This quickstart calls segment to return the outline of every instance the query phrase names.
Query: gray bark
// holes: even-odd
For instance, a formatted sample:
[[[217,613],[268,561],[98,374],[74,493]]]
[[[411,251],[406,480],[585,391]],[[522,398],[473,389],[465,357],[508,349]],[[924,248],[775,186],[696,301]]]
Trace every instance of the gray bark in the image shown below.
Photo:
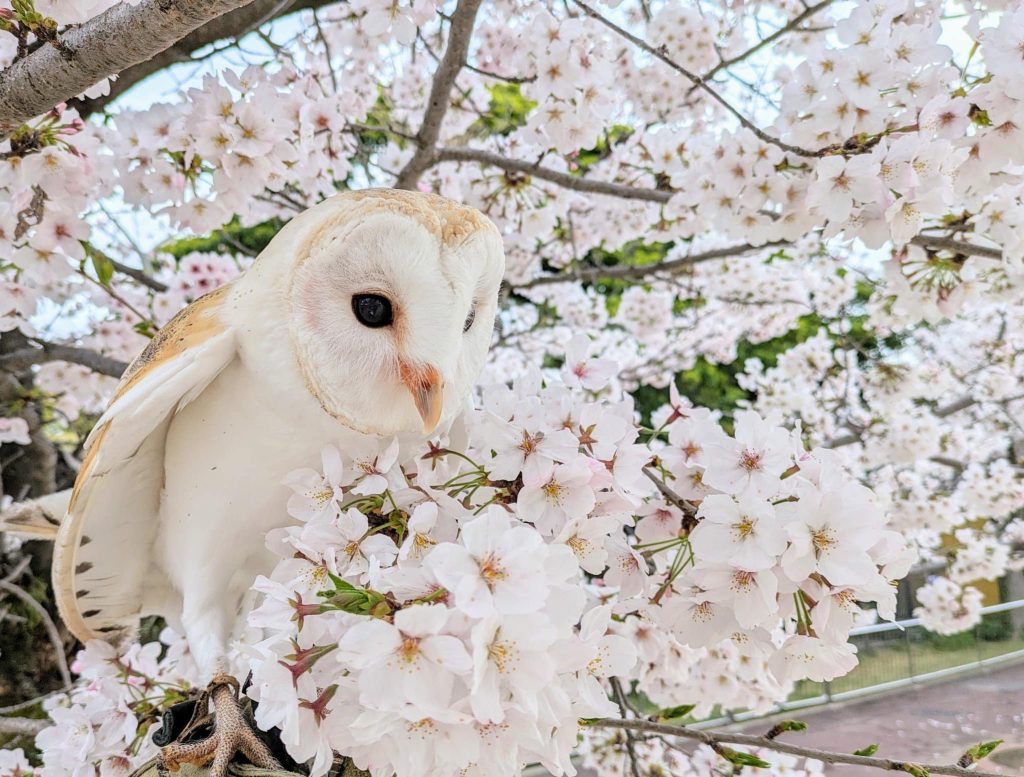
[[[41,46],[0,73],[0,138],[5,137],[22,123],[49,110],[62,101],[66,101],[105,78],[151,58],[198,28],[224,14],[250,4],[254,0],[143,0],[137,5],[119,4],[79,26],[60,33],[64,52],[51,45]]]

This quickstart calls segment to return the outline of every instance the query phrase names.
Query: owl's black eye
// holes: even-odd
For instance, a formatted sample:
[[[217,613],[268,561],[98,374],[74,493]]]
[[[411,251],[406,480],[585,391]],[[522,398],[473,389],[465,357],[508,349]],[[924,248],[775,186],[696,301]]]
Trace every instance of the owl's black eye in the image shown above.
[[[475,321],[476,313],[475,307],[470,310],[470,311],[464,323],[463,330],[464,333],[469,331]]]
[[[352,297],[352,306],[354,314],[358,321],[369,328],[378,328],[390,325],[393,321],[393,310],[390,302],[386,297],[376,294],[357,294]]]

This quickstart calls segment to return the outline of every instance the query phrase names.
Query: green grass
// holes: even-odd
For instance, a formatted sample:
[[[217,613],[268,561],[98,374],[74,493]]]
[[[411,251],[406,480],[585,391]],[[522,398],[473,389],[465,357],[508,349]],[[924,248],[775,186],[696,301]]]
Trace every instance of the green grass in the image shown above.
[[[920,634],[912,635],[909,653],[903,633],[893,632],[888,644],[876,642],[859,645],[859,665],[850,673],[831,682],[831,692],[836,693],[864,688],[892,681],[976,662],[980,658],[985,659],[1024,649],[1024,638],[1010,638],[997,640],[935,639],[920,639]],[[789,699],[794,700],[818,696],[824,692],[822,684],[808,681],[799,682]]]

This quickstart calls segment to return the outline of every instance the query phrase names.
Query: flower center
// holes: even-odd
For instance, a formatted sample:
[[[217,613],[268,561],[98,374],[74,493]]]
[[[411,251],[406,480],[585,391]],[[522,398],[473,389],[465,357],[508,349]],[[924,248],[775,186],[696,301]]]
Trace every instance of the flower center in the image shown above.
[[[333,490],[326,488],[322,488],[311,492],[310,491],[309,497],[319,505],[323,505],[333,497]]]
[[[524,430],[523,434],[523,438],[518,448],[523,451],[524,455],[529,455],[536,451],[536,450],[543,438],[543,433],[538,433],[532,436]]]
[[[586,553],[590,545],[589,541],[578,536],[578,535],[574,535],[568,539],[566,544],[571,548],[576,555],[582,555]]]
[[[437,541],[426,535],[420,534],[414,534],[413,543],[415,548],[421,550],[437,544]]]
[[[496,583],[507,578],[507,571],[501,566],[497,557],[493,554],[489,554],[481,561],[479,566],[481,577],[489,587],[493,588]]]
[[[763,453],[759,451],[755,451],[750,449],[745,449],[740,455],[740,466],[749,472],[757,471],[762,469],[762,465]]]
[[[547,499],[557,505],[561,505],[564,491],[564,487],[554,479],[552,479],[542,487],[544,493]]]
[[[488,655],[490,659],[496,666],[499,672],[503,673],[509,668],[509,664],[514,660],[514,643],[494,641],[488,648]]]
[[[695,606],[692,611],[692,617],[694,621],[703,622],[709,622],[712,618],[713,614],[711,602],[707,601],[703,601]]]
[[[755,576],[753,572],[742,570],[735,570],[732,575],[732,583],[731,587],[734,592],[745,592],[750,589],[754,582]]]
[[[606,647],[600,647],[596,656],[588,662],[587,669],[590,674],[596,674],[601,670],[607,656],[608,650]]]
[[[829,528],[822,528],[811,533],[812,543],[816,551],[821,552],[827,550],[837,543],[834,531]]]
[[[420,640],[414,637],[404,636],[403,640],[399,648],[398,653],[399,657],[408,664],[414,663],[418,659],[420,652],[419,644]]]
[[[744,539],[751,535],[754,531],[755,523],[749,516],[743,516],[740,522],[733,524],[732,528],[736,531],[740,539]]]

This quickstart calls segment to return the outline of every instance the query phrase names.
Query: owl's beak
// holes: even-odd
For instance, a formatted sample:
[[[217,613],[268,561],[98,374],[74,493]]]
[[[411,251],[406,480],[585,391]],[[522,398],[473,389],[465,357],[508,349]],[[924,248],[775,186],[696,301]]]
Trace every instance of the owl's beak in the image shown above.
[[[400,366],[401,377],[411,394],[416,407],[423,422],[423,434],[430,434],[438,425],[443,409],[443,380],[437,369],[431,365],[412,365],[402,360]]]

